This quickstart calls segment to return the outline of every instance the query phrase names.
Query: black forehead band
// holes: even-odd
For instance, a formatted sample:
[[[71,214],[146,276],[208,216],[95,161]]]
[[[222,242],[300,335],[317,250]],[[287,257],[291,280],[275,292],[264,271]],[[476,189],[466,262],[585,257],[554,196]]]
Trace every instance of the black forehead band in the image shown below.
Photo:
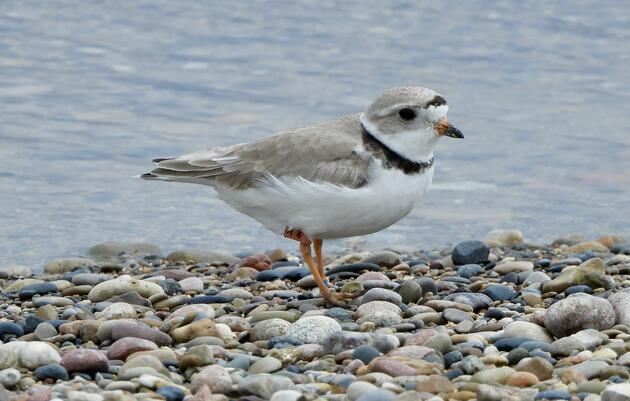
[[[436,95],[431,101],[429,101],[425,107],[427,108],[431,106],[437,107],[439,106],[446,105],[447,103],[445,99],[441,96],[440,95]]]

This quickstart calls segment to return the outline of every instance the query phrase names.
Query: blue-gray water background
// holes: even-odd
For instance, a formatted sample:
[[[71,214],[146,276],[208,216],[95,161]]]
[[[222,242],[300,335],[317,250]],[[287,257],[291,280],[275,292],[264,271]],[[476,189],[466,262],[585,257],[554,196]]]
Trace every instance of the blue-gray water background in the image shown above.
[[[443,140],[439,145],[434,185],[422,207],[391,228],[366,238],[368,248],[400,243],[420,247],[445,245],[465,238],[480,237],[495,227],[518,227],[532,240],[548,240],[565,234],[630,234],[630,117],[630,7],[627,2],[609,1],[512,2],[322,1],[145,1],[67,2],[0,2],[0,265],[14,263],[36,266],[53,257],[79,255],[98,241],[148,241],[169,250],[185,247],[259,252],[278,245],[294,251],[295,246],[213,198],[211,189],[194,185],[145,182],[131,177],[151,169],[151,157],[176,155],[206,147],[253,140],[275,132],[363,110],[382,89],[403,84],[425,85],[443,94],[450,103],[449,119],[465,132],[465,141]]]

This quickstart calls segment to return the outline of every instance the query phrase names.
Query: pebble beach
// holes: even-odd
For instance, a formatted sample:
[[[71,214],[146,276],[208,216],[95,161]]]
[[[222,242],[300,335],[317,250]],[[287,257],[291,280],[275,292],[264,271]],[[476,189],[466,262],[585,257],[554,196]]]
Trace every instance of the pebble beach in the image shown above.
[[[327,271],[334,291],[354,296],[341,306],[325,304],[306,265],[296,256],[277,249],[250,255],[196,250],[165,250],[145,243],[104,243],[93,246],[84,257],[50,260],[40,273],[27,266],[11,265],[0,267],[0,400],[141,401],[305,400],[358,401],[425,400],[557,400],[616,401],[630,400],[630,242],[617,236],[559,238],[547,245],[524,239],[520,230],[493,230],[484,238],[467,240],[443,249],[415,249],[400,246],[378,251],[347,251],[327,256]]]

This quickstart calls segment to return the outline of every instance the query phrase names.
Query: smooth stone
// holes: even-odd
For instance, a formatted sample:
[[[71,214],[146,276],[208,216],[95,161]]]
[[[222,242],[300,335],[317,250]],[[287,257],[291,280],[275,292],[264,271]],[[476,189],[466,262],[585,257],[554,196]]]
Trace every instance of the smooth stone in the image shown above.
[[[372,301],[367,303],[362,303],[357,309],[355,313],[359,318],[362,318],[376,313],[383,312],[388,312],[399,316],[402,312],[399,306],[389,302],[385,301]]]
[[[409,280],[404,282],[396,288],[396,292],[400,295],[403,303],[407,304],[416,303],[422,298],[423,294],[423,289],[420,283],[416,280]]]
[[[154,342],[134,337],[125,337],[116,341],[112,344],[107,352],[107,359],[124,360],[133,353],[141,351],[157,350],[158,346]]]
[[[196,250],[182,250],[178,251],[174,251],[167,255],[166,259],[171,262],[200,263],[206,263],[210,265],[217,266],[230,265],[239,262],[240,259],[229,253],[225,252],[219,252]]]
[[[443,394],[452,393],[455,389],[454,387],[446,377],[439,375],[433,375],[425,376],[425,380],[420,381],[416,386],[416,391],[423,393]]]
[[[94,286],[100,283],[111,279],[111,276],[106,274],[88,273],[80,273],[72,276],[72,284],[75,286],[87,285]]]
[[[106,356],[101,351],[83,348],[79,349],[71,350],[64,354],[60,362],[60,363],[69,373],[80,372],[90,373],[101,372],[107,372],[109,368],[109,362]]]
[[[362,361],[366,365],[372,361],[375,358],[381,355],[378,349],[370,345],[360,345],[353,350],[352,355],[352,359],[357,359]]]
[[[381,251],[368,256],[361,260],[361,263],[375,264],[382,267],[391,268],[398,265],[402,263],[401,257],[397,253],[390,251]]]
[[[59,274],[69,272],[73,270],[78,267],[89,266],[93,266],[96,264],[93,260],[84,258],[67,258],[65,259],[56,259],[48,262],[44,265],[43,272],[50,274]]]
[[[171,338],[176,342],[181,343],[185,343],[197,337],[208,337],[206,336],[222,338],[222,334],[221,329],[211,319],[199,319],[201,320],[196,320],[187,325],[179,327],[171,331],[170,334]]]
[[[544,381],[552,378],[553,372],[553,366],[550,362],[543,358],[539,357],[529,357],[520,360],[515,366],[515,370],[521,372],[528,372],[534,374],[540,381]]]
[[[183,356],[180,358],[179,363],[180,368],[185,369],[195,367],[210,365],[215,363],[214,353],[214,347],[206,344],[199,345],[193,346],[187,349]]]
[[[417,280],[421,287],[423,292],[423,294],[431,293],[433,294],[437,294],[438,290],[437,288],[437,284],[433,278],[429,277],[422,277],[418,279]]]
[[[51,283],[46,282],[44,283],[40,283],[30,284],[25,286],[21,288],[18,295],[22,299],[27,299],[32,297],[35,295],[41,295],[58,292],[57,286]]]
[[[502,338],[496,341],[494,344],[497,349],[503,351],[509,351],[520,347],[524,343],[531,341],[527,338],[523,337],[515,337],[511,338]]]
[[[166,320],[167,321],[178,318],[184,318],[190,315],[195,315],[202,314],[209,319],[214,319],[215,315],[215,310],[211,305],[203,304],[191,304],[178,308],[167,317]]]
[[[167,401],[181,401],[186,395],[183,390],[178,387],[174,386],[160,386],[156,391],[156,393],[163,397]]]
[[[194,277],[193,273],[177,268],[166,268],[154,273],[155,274],[166,278],[170,278],[178,282],[187,278]]]
[[[389,391],[381,389],[374,390],[376,391],[365,393],[355,400],[358,401],[392,401],[396,398],[395,394]]]
[[[507,286],[501,285],[491,285],[486,287],[482,293],[488,296],[494,301],[509,301],[515,298],[519,294],[511,288]]]
[[[9,334],[18,337],[22,336],[24,334],[24,330],[23,327],[16,323],[3,321],[1,322],[0,323],[0,336],[3,336]]]
[[[291,390],[295,389],[295,386],[290,378],[279,375],[257,374],[253,374],[242,379],[238,385],[238,391],[242,394],[252,394],[265,399],[270,399],[273,395],[275,393],[282,390]]]
[[[513,375],[515,371],[509,367],[502,367],[498,368],[492,368],[486,369],[479,371],[473,375],[470,379],[471,382],[479,383],[484,384],[498,384],[502,385],[506,383],[509,377]]]
[[[57,307],[61,307],[74,305],[74,302],[70,299],[62,297],[54,296],[41,296],[32,300],[34,307],[40,307],[48,304]]]
[[[601,397],[601,401],[630,401],[630,383],[620,383],[608,385],[605,389],[600,395]]]
[[[271,398],[270,397],[270,401],[298,401],[304,395],[300,392],[295,390],[281,390],[276,392],[275,392]]]
[[[593,289],[602,288],[608,289],[614,287],[614,282],[611,277],[606,275],[606,269],[602,260],[598,258],[593,258],[577,266],[569,266],[564,268],[559,276],[548,282],[543,283],[542,292],[563,292],[569,287],[577,285],[587,285]]]
[[[232,301],[229,297],[217,295],[199,295],[201,296],[196,296],[189,299],[188,302],[190,304],[203,304],[224,303],[229,303]]]
[[[143,297],[148,298],[156,294],[163,293],[165,292],[158,284],[146,281],[135,279],[128,276],[120,276],[120,277],[100,283],[91,290],[88,295],[88,299],[93,302],[103,301],[117,295],[121,295],[131,291],[135,291]]]
[[[558,375],[562,375],[567,371],[571,371],[575,374],[579,376],[583,376],[590,380],[599,376],[600,372],[609,367],[609,365],[607,362],[600,360],[588,360],[565,368],[556,369]]]
[[[1,354],[8,350],[14,353],[17,357],[19,364],[24,367],[33,370],[40,366],[59,363],[61,358],[56,350],[49,344],[45,342],[35,341],[31,341],[27,342],[23,341],[12,341],[5,344],[0,344],[0,354]]]
[[[483,267],[477,264],[465,264],[467,265],[462,265],[457,268],[457,272],[459,276],[470,279],[472,277],[481,275],[484,271]]]
[[[215,365],[211,365],[204,368],[192,377],[191,385],[193,392],[195,392],[204,386],[208,386],[208,387],[212,393],[223,394],[229,392],[232,388],[232,379],[229,372],[223,366]]]
[[[386,289],[382,288],[372,288],[365,293],[362,298],[361,303],[363,304],[374,301],[383,301],[392,303],[399,306],[402,302],[402,297],[397,293],[391,290]]]
[[[478,357],[470,355],[463,358],[460,364],[460,368],[464,371],[463,372],[469,375],[472,375],[485,369],[486,369],[486,365]]]
[[[253,341],[262,340],[268,340],[274,337],[282,336],[286,335],[291,325],[288,321],[278,318],[274,318],[270,319],[264,320],[255,323],[251,332],[252,338]]]
[[[151,341],[160,346],[167,346],[171,345],[172,341],[171,337],[167,334],[161,331],[143,324],[131,321],[118,321],[112,328],[111,326],[110,338],[115,341],[125,337],[135,337]]]
[[[491,298],[484,294],[478,293],[453,293],[442,298],[446,301],[451,301],[457,303],[469,305],[474,311],[478,311],[482,309],[486,309],[490,308],[494,304]]]
[[[555,337],[564,337],[575,333],[581,330],[590,328],[601,331],[611,328],[615,323],[615,312],[612,305],[605,299],[593,296],[587,294],[579,293],[570,296],[551,305],[547,310],[545,314],[544,321],[545,326]]]
[[[260,272],[256,274],[256,281],[266,282],[267,281],[271,281],[284,278],[285,272],[280,270],[266,270]]]
[[[470,240],[466,241],[463,241],[454,246],[452,253],[452,260],[455,265],[475,264],[487,261],[489,255],[490,249],[484,242],[476,240]]]
[[[625,326],[630,327],[630,292],[628,289],[612,294],[608,299],[613,308],[615,312],[616,318],[616,322]]]
[[[356,381],[351,383],[346,390],[346,396],[349,401],[355,401],[365,394],[372,393],[378,391],[378,387],[373,384],[366,381]]]
[[[571,395],[568,391],[562,390],[555,390],[545,390],[540,392],[535,396],[535,400],[571,400]]]
[[[342,331],[340,324],[334,319],[324,316],[310,316],[308,317],[303,317],[291,324],[286,334],[289,337],[307,344],[322,344],[325,338],[334,333]]]
[[[504,262],[500,262],[491,270],[494,272],[501,275],[506,275],[510,273],[515,273],[528,272],[534,270],[534,264],[530,261],[508,261]]]
[[[12,388],[18,384],[21,378],[21,373],[17,369],[13,368],[8,368],[0,370],[0,387],[8,388]]]
[[[66,369],[62,366],[58,364],[51,364],[38,367],[34,372],[34,376],[41,380],[51,379],[58,380],[62,380],[66,381],[69,380],[69,375]]]
[[[583,285],[578,285],[567,288],[564,292],[566,296],[568,296],[573,294],[582,293],[590,294],[594,291],[589,286]]]
[[[121,319],[125,319],[129,318],[133,319],[137,317],[136,310],[134,306],[123,302],[117,302],[108,306],[101,312],[101,316],[103,320]]]
[[[531,340],[549,343],[553,342],[553,337],[542,327],[534,323],[523,321],[515,321],[510,323],[505,327],[504,332],[505,337],[512,338],[526,338]]]
[[[353,263],[351,264],[347,264],[336,266],[328,270],[327,273],[329,276],[340,273],[346,272],[359,273],[363,271],[380,271],[380,267],[373,263]]]
[[[282,362],[276,358],[268,356],[260,359],[255,362],[249,367],[248,371],[253,374],[270,373],[276,372],[282,368]]]
[[[534,271],[527,275],[526,279],[523,283],[523,287],[527,287],[535,284],[542,283],[549,281],[551,281],[551,278],[545,273],[541,271]]]
[[[237,288],[231,288],[219,292],[216,296],[222,296],[227,298],[231,301],[237,298],[246,299],[251,299],[253,296],[250,292],[243,289]]]
[[[14,368],[18,367],[18,358],[17,353],[10,349],[4,349],[3,352],[0,352],[0,370],[8,368]]]
[[[44,323],[40,323],[37,327],[34,332],[35,337],[39,340],[44,340],[55,336],[58,334],[57,331],[54,326],[49,323],[45,322]]]
[[[502,388],[497,387],[493,385],[485,384],[481,384],[477,386],[475,394],[477,401],[502,401],[508,399],[508,395],[506,391]]]

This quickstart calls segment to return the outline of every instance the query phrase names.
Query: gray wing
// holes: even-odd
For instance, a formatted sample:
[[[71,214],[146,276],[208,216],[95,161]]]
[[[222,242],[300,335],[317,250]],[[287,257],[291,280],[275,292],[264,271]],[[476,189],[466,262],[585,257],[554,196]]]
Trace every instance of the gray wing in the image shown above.
[[[170,159],[156,159],[157,167],[150,173],[140,176],[146,179],[164,179],[172,181],[192,182],[209,185],[219,185],[237,189],[245,189],[256,185],[271,175],[277,178],[298,178],[354,188],[360,187],[366,183],[370,160],[360,151],[362,142],[360,124],[357,114],[336,120],[293,130],[269,137],[256,142],[236,145],[230,147],[209,149]]]

